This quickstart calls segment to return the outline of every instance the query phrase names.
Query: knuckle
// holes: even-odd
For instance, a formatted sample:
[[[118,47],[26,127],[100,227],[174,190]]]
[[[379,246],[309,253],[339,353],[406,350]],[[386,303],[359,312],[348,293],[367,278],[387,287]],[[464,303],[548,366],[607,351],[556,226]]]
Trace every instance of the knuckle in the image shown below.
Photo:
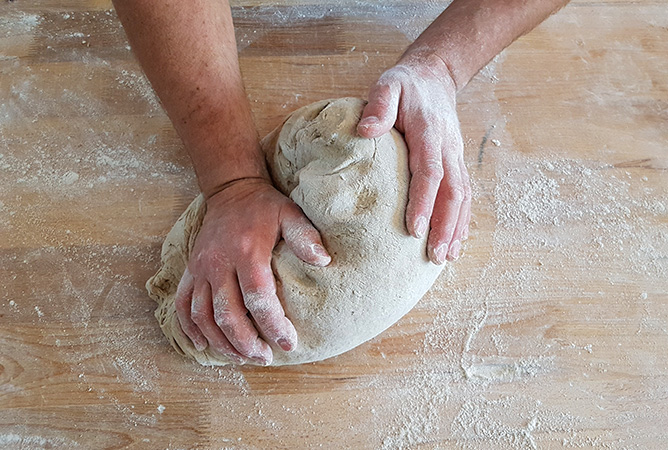
[[[198,325],[202,325],[205,321],[205,318],[203,314],[198,312],[192,312],[191,315],[191,319],[194,323]]]
[[[226,337],[239,352],[244,353],[246,343],[240,338],[239,320],[230,312],[226,312],[215,318],[216,323],[223,332]]]
[[[280,214],[284,216],[289,219],[298,220],[302,218],[304,214],[301,208],[295,203],[291,201],[288,201],[282,206]]]
[[[382,98],[388,96],[391,92],[391,88],[388,82],[389,81],[386,77],[385,79],[381,78],[375,86],[375,95],[377,100],[379,96],[380,97]]]
[[[226,331],[232,327],[233,320],[233,316],[231,312],[227,310],[221,310],[216,309],[214,312],[214,322],[221,330]]]
[[[444,176],[444,170],[441,164],[430,164],[427,168],[427,173],[432,179],[437,180],[440,182],[443,178]]]
[[[226,258],[222,251],[209,251],[204,259],[204,261],[207,265],[209,269],[215,270],[225,266],[226,264]]]
[[[228,297],[224,292],[225,291],[220,290],[214,295],[213,299],[214,313],[221,313],[227,311],[230,307],[230,301]]]
[[[203,324],[207,322],[209,318],[209,316],[206,310],[201,307],[193,307],[191,313],[191,317],[192,321],[199,325]]]
[[[463,202],[466,197],[466,189],[462,184],[458,183],[452,183],[447,186],[446,190],[447,198],[451,200],[459,203]]]
[[[381,78],[388,78],[392,80],[398,80],[406,79],[410,80],[414,74],[413,74],[411,69],[407,66],[403,65],[396,65],[384,72]]]
[[[275,241],[273,233],[269,243],[265,236],[261,235],[245,236],[240,237],[237,249],[238,253],[235,257],[237,264],[237,269],[240,273],[240,277],[246,278],[248,285],[253,286],[261,284],[266,272],[266,267],[270,265],[271,256]]]
[[[441,164],[433,162],[429,162],[416,171],[415,175],[420,178],[421,178],[429,184],[432,185],[438,185],[444,176],[444,170]]]
[[[208,249],[207,251],[201,252],[194,257],[195,269],[199,274],[216,273],[228,266],[228,259],[225,253],[219,250]]]
[[[268,293],[260,291],[249,291],[244,294],[244,302],[246,307],[251,313],[265,315],[272,311],[273,307],[271,297]]]
[[[247,339],[238,339],[234,341],[234,348],[241,354],[245,356],[253,356],[256,352],[256,347],[254,343]]]
[[[240,255],[244,258],[251,258],[254,254],[256,245],[254,237],[245,233],[238,237],[238,247]]]
[[[271,266],[271,254],[267,255],[259,252],[252,252],[252,258],[245,261],[244,265],[239,268],[239,280],[242,291],[250,294],[265,295],[269,295],[273,294],[273,288],[274,278]]]
[[[398,83],[400,78],[403,76],[402,71],[395,66],[383,72],[375,83],[374,88],[379,91],[382,91],[389,94],[392,90],[392,86]]]
[[[225,310],[220,312],[216,311],[214,313],[214,321],[218,328],[222,330],[225,335],[233,339],[238,333],[238,327],[242,322],[240,319],[242,318],[237,315],[240,314],[229,310]]]

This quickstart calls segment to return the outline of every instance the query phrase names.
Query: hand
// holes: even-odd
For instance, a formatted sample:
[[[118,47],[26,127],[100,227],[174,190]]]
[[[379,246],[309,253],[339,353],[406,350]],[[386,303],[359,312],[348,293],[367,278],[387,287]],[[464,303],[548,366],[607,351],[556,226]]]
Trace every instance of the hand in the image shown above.
[[[277,295],[271,264],[272,250],[282,237],[295,255],[307,263],[318,266],[326,266],[332,260],[322,244],[320,235],[296,204],[279,192],[264,178],[249,178],[236,181],[207,200],[207,209],[201,228],[194,245],[187,268],[179,284],[176,296],[176,311],[182,329],[200,352],[207,347],[242,364],[249,359],[258,364],[269,365],[274,357],[268,342],[276,344],[286,351],[294,349],[297,343],[297,333],[291,321],[286,317]]]
[[[446,70],[438,71],[420,62],[401,62],[387,70],[370,90],[369,100],[358,126],[360,136],[371,138],[378,137],[390,131],[393,126],[403,134],[409,150],[409,163],[411,178],[406,216],[406,224],[410,234],[421,238],[430,228],[427,249],[430,260],[436,264],[442,264],[447,259],[451,261],[458,258],[462,240],[467,239],[470,216],[471,190],[468,174],[463,159],[463,142],[456,111],[456,87]]]

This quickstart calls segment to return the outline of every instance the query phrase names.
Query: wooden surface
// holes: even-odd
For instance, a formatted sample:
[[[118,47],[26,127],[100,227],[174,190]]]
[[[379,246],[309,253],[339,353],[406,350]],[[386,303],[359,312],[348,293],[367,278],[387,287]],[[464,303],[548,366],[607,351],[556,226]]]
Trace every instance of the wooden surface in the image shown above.
[[[475,195],[471,235],[460,261],[448,266],[432,290],[407,317],[372,342],[326,362],[288,368],[202,368],[177,356],[160,333],[143,283],[157,269],[161,239],[197,191],[194,176],[178,139],[134,59],[108,0],[17,1],[0,3],[0,448],[126,448],[143,449],[388,448],[666,448],[668,429],[668,14],[665,1],[576,1],[504,52],[474,79],[460,99],[460,116]],[[234,3],[242,69],[260,133],[267,133],[292,109],[326,97],[364,96],[369,85],[446,4],[442,2],[396,1],[275,2],[252,0]]]

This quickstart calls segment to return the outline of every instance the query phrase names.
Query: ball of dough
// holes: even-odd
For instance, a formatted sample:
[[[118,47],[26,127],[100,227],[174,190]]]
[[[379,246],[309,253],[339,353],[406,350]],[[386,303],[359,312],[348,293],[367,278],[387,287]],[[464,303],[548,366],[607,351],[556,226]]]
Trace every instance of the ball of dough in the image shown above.
[[[409,173],[407,148],[401,135],[395,129],[377,139],[361,138],[355,131],[364,106],[361,99],[344,98],[318,102],[304,107],[290,114],[283,124],[263,139],[262,145],[272,177],[277,188],[299,205],[321,234],[324,242],[333,259],[328,267],[313,267],[299,260],[282,241],[274,248],[272,265],[277,285],[277,292],[285,311],[298,332],[298,345],[293,351],[287,352],[273,345],[273,366],[298,364],[321,360],[343,353],[373,338],[396,322],[411,309],[432,285],[443,267],[429,263],[426,254],[426,239],[415,239],[408,234],[405,224],[405,210],[408,199]],[[159,305],[156,314],[164,333],[177,351],[205,365],[226,365],[234,362],[207,349],[199,352],[179,327],[174,302],[177,285],[185,268],[207,206],[200,195],[180,217],[163,244],[161,269],[147,284],[148,293]]]

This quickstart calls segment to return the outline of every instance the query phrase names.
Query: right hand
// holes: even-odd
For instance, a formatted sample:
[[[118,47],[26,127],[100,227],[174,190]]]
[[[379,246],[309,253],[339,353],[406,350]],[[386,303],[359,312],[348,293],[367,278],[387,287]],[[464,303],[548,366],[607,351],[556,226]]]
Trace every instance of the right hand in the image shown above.
[[[287,351],[294,349],[297,343],[297,333],[292,323],[286,316],[276,293],[276,287],[271,265],[272,252],[281,237],[300,260],[316,266],[326,266],[332,260],[324,247],[319,233],[295,203],[274,188],[269,181],[262,178],[248,178],[235,181],[221,191],[207,199],[207,211],[176,294],[176,312],[182,329],[200,352],[208,347],[213,351],[242,364],[251,360],[256,364],[269,365],[274,358],[269,342]]]
[[[419,238],[428,233],[427,253],[433,264],[443,264],[446,260],[453,261],[459,257],[462,241],[467,238],[471,212],[471,187],[463,156],[464,146],[456,110],[456,86],[444,62],[436,57],[437,64],[426,58],[407,56],[384,73],[370,91],[369,100],[358,126],[358,131],[363,137],[376,138],[390,131],[393,126],[403,134],[409,151],[409,165],[411,173],[408,204],[406,210],[406,226],[412,235]]]

